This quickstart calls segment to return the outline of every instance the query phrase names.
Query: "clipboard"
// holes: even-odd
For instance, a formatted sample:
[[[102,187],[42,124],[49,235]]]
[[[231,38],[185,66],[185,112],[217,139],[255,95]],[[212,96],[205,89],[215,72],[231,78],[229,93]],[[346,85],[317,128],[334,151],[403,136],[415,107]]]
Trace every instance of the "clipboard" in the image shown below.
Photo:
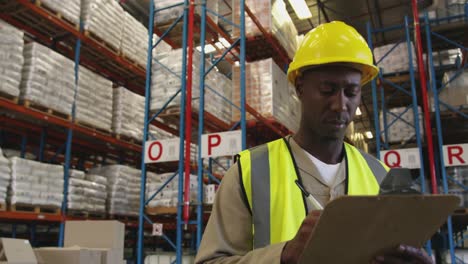
[[[431,237],[454,211],[459,203],[459,197],[451,195],[390,195],[386,196],[344,196],[331,201],[325,208],[307,243],[299,262],[300,264],[317,263],[325,264],[329,263],[358,264],[368,263],[378,253],[403,244],[421,248]]]

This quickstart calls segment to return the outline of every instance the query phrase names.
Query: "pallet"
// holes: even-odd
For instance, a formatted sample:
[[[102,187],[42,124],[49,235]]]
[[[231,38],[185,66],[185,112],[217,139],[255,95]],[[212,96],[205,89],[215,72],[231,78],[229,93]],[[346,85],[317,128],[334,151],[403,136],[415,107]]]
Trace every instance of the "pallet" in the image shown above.
[[[79,24],[76,23],[70,20],[64,16],[58,11],[54,10],[50,7],[43,3],[39,0],[35,0],[34,3],[36,6],[40,7],[45,10],[49,14],[54,16],[61,20],[62,20],[73,26],[76,30],[79,30]]]
[[[106,219],[107,217],[106,213],[104,212],[92,212],[77,210],[68,210],[67,214],[70,216],[80,218],[84,218],[89,219],[87,218],[102,219]]]
[[[31,109],[51,115],[70,121],[72,120],[71,115],[69,114],[65,114],[61,112],[55,110],[39,104],[26,99],[22,103],[24,107]]]
[[[143,69],[145,69],[145,66],[141,64],[132,58],[127,55],[128,54],[123,53],[120,51],[119,53],[122,58],[127,61],[134,65],[134,66],[139,67]]]
[[[95,126],[84,121],[79,120],[75,120],[74,123],[77,125],[82,126],[94,131],[111,136],[111,134],[108,130],[100,128],[95,127]]]
[[[12,102],[16,104],[19,102],[19,98],[18,96],[14,96],[1,91],[0,92],[0,96],[1,98]]]
[[[44,214],[59,215],[62,213],[61,212],[60,208],[55,207],[51,206],[33,205],[27,204],[11,204],[9,208],[10,211],[17,212],[27,213]]]
[[[119,48],[114,46],[110,44],[94,33],[88,30],[85,30],[84,33],[85,36],[90,39],[98,43],[102,46],[110,50],[118,56],[120,56],[120,52]]]
[[[119,220],[128,222],[129,221],[136,221],[138,220],[138,216],[136,215],[124,215],[114,214],[110,214],[109,217],[109,219]]]
[[[146,214],[149,215],[176,215],[177,213],[177,207],[146,207],[145,210]]]
[[[128,135],[118,134],[114,134],[116,139],[124,141],[131,143],[138,143],[142,141],[140,140],[138,140],[132,137],[126,136]]]

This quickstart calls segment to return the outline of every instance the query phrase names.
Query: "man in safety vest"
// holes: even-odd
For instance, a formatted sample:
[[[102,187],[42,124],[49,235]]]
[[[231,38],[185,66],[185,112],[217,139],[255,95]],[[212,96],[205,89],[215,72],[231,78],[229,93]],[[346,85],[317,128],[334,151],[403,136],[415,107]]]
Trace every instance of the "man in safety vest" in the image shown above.
[[[378,68],[373,65],[372,53],[363,37],[353,28],[342,22],[337,21],[321,25],[310,31],[297,51],[288,71],[288,80],[294,84],[302,105],[302,115],[300,129],[295,135],[281,139],[241,152],[235,165],[228,170],[217,193],[211,216],[205,231],[197,257],[196,263],[296,263],[299,258],[320,214],[317,210],[323,208],[331,200],[343,195],[376,195],[379,191],[379,184],[387,173],[388,168],[375,158],[344,142],[345,130],[353,118],[361,99],[361,87],[377,76]],[[390,249],[389,253],[375,258],[374,263],[432,263],[430,258],[419,249],[403,245],[395,249]]]

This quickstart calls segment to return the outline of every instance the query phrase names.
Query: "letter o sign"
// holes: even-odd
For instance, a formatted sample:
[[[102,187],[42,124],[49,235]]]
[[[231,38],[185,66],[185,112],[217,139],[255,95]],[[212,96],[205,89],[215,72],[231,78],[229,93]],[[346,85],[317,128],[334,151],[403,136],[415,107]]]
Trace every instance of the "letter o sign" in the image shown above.
[[[160,159],[162,155],[163,151],[163,149],[162,145],[159,141],[155,141],[150,144],[148,148],[148,156],[151,161],[156,161]]]

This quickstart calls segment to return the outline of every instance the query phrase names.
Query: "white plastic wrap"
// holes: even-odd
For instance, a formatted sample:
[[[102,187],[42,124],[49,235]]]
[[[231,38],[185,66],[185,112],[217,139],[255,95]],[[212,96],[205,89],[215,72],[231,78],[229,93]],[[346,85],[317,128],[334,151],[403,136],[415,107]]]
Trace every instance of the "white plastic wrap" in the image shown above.
[[[146,66],[147,57],[148,37],[148,32],[147,28],[143,25],[131,15],[124,11],[124,22],[122,38],[121,45],[121,50],[123,54],[136,62],[142,66]]]
[[[181,80],[180,76],[182,72],[182,48],[165,53],[161,53],[155,56],[152,69],[152,82],[151,91],[152,95],[150,107],[151,111],[156,111],[162,108],[166,103],[181,87]],[[229,123],[231,112],[231,106],[229,102],[232,98],[232,81],[220,73],[214,68],[207,76],[205,80],[205,110],[224,122]],[[192,106],[195,110],[199,108],[199,73],[200,53],[195,50],[193,54],[192,89]],[[172,100],[168,107],[180,105],[181,96],[179,95]],[[211,65],[207,60],[206,65],[207,70]]]
[[[125,14],[123,9],[116,0],[81,0],[81,14],[84,25],[84,29],[91,32],[116,49],[119,49],[122,38]]]
[[[118,87],[113,90],[113,105],[112,128],[113,132],[120,135],[123,135],[140,140],[142,139],[142,131],[144,123],[144,108],[145,100],[143,96],[137,94],[130,91],[123,87]]]
[[[179,5],[181,6],[174,7],[160,11],[155,14],[155,23],[159,25],[160,24],[167,24],[171,23],[180,16],[181,16],[184,11],[184,5]],[[170,0],[154,0],[154,5],[156,10],[170,6],[175,4],[178,1]],[[218,0],[206,0],[206,7],[218,14]],[[218,17],[212,14],[207,11],[207,14],[217,25],[218,21]],[[201,9],[198,4],[201,4],[201,1],[196,0],[196,7],[195,12],[200,15]]]
[[[79,85],[76,103],[76,118],[78,121],[82,121],[95,127],[110,131],[111,131],[112,117],[112,82],[99,75],[92,72],[84,67],[79,67]]]
[[[439,96],[439,100],[455,108],[468,108],[468,71],[466,68],[463,72],[455,71],[449,71],[444,74],[442,82],[445,88],[440,91]],[[441,104],[440,109],[444,111],[447,110],[447,107]]]
[[[50,9],[55,11],[63,16],[63,17],[77,25],[79,24],[80,14],[80,0],[69,0],[65,1],[61,0],[41,0],[42,4],[46,5]]]
[[[166,173],[158,175],[159,180],[151,182],[146,184],[146,199],[148,199],[166,183],[167,183],[161,191],[148,203],[148,207],[172,207],[177,206],[178,202],[178,175],[174,178],[168,183],[166,182],[174,175],[173,171],[172,173]],[[190,201],[194,203],[197,199],[198,189],[198,175],[190,175]]]
[[[255,15],[264,29],[275,37],[283,48],[284,47],[289,57],[292,59],[298,46],[297,39],[298,32],[292,20],[287,11],[286,6],[283,0],[246,0],[245,3]],[[245,21],[246,37],[262,35],[262,33],[256,24],[252,20],[247,14],[245,17]],[[239,23],[240,17],[239,5],[237,0],[233,0],[232,3],[233,10],[232,14],[234,23]],[[239,36],[239,29],[234,29],[234,36]]]
[[[50,49],[34,42],[24,45],[24,60],[23,75],[20,88],[21,92],[21,98],[26,99],[38,104],[66,114],[70,114],[74,96],[74,62]]]
[[[409,70],[409,61],[408,48],[406,42],[402,42],[395,46],[395,43],[382,46],[378,47],[374,49],[374,57],[377,63],[378,62],[377,66],[382,69],[382,73],[389,73],[404,72]],[[412,60],[413,68],[417,70],[417,62],[415,50],[413,43],[411,43]]]
[[[90,174],[96,174],[101,175],[107,178],[107,210],[109,214],[136,215],[138,214],[139,206],[140,178],[141,174],[140,170],[122,165],[111,165],[90,169]]]
[[[60,207],[63,199],[63,166],[57,165],[47,164],[15,157],[10,159],[11,163],[11,183],[8,198],[11,204],[22,203],[36,205]]]
[[[11,174],[10,161],[6,158],[3,155],[1,147],[0,149],[0,203],[1,203],[5,204],[6,200],[8,187],[10,183]]]
[[[296,95],[292,84],[287,81],[286,75],[276,64],[271,58],[246,64],[246,99],[247,103],[266,118],[272,118],[284,125],[293,132],[297,131],[300,121],[300,103]],[[236,65],[233,69],[233,103],[240,106],[240,68]],[[240,119],[240,111],[237,109],[232,109],[232,121],[237,123]],[[247,113],[247,119],[254,119],[256,118]]]
[[[86,174],[83,179],[75,178],[69,178],[68,203],[68,209],[98,213],[105,213],[105,208],[107,196],[107,187],[106,185],[107,181],[105,177],[93,174]],[[75,169],[70,172],[76,174]]]
[[[24,33],[21,31],[1,20],[0,21],[0,91],[13,96],[19,96],[20,92],[21,72],[24,60],[23,55],[23,49],[24,45],[23,38]]]
[[[392,108],[387,111],[391,113],[386,113],[386,125],[384,125],[383,115],[380,112],[380,127],[382,132],[385,126],[387,126],[387,132],[388,142],[391,143],[404,142],[410,140],[415,139],[415,128],[411,125],[415,124],[413,111],[412,107],[405,112],[406,107],[401,107],[397,108]],[[423,129],[422,114],[421,108],[418,105],[419,118],[418,116],[419,122],[420,132],[422,136],[425,134]],[[395,117],[400,115],[402,114],[400,118],[398,119]],[[385,137],[383,133],[384,139],[385,142]]]

